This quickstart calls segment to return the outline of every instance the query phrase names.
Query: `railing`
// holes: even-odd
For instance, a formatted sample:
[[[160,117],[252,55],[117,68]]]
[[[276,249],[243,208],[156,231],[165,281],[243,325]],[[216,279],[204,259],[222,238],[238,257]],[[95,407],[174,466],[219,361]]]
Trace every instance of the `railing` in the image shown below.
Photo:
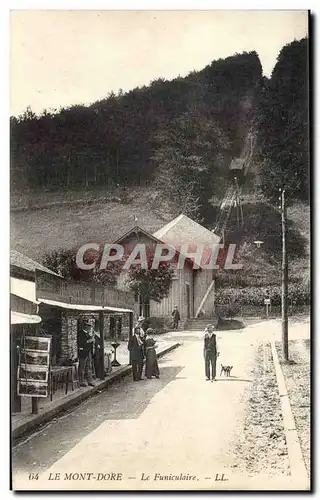
[[[215,282],[216,281],[212,280],[197,310],[195,317],[198,318],[200,313],[204,306],[213,288],[214,288]]]
[[[88,283],[70,281],[44,272],[36,271],[36,294],[37,298],[50,300],[80,305],[88,305],[116,307],[130,309],[134,308],[134,296],[132,292],[128,292],[114,288]]]

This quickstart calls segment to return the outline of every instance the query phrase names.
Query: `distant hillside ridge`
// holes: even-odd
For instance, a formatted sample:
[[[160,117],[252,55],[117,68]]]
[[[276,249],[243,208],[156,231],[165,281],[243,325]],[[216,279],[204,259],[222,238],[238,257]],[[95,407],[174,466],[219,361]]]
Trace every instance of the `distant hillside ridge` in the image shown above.
[[[287,45],[281,50],[270,79],[263,77],[261,63],[256,52],[238,54],[214,62],[200,71],[169,81],[160,78],[143,87],[125,93],[113,94],[89,106],[74,106],[54,112],[45,111],[38,117],[29,109],[20,117],[11,117],[11,196],[13,240],[22,252],[29,243],[37,253],[60,245],[74,245],[98,234],[109,239],[131,225],[135,212],[141,222],[154,230],[182,213],[212,229],[219,214],[220,203],[230,183],[229,167],[232,160],[247,154],[250,135],[254,137],[249,168],[242,187],[242,198],[246,203],[264,211],[265,200],[277,207],[280,186],[286,187],[288,205],[294,205],[299,200],[306,204],[308,197],[309,158],[308,135],[308,38]],[[271,231],[279,231],[271,220]],[[250,224],[250,211],[245,216]],[[42,232],[48,235],[43,242]]]
[[[188,138],[191,144],[189,159],[195,166],[199,157],[207,170],[215,174],[229,163],[230,156],[237,155],[241,149],[243,140],[247,133],[248,123],[252,121],[254,102],[262,81],[261,63],[256,51],[236,55],[215,61],[201,71],[169,81],[160,78],[141,88],[137,88],[127,93],[111,94],[106,98],[87,106],[76,105],[53,112],[46,110],[38,117],[29,109],[20,117],[11,117],[11,184],[13,192],[27,188],[57,190],[84,187],[88,189],[96,186],[131,185],[158,178],[164,169],[155,156],[158,151],[170,146],[174,138],[184,144]],[[181,132],[181,137],[172,137],[173,127]]]

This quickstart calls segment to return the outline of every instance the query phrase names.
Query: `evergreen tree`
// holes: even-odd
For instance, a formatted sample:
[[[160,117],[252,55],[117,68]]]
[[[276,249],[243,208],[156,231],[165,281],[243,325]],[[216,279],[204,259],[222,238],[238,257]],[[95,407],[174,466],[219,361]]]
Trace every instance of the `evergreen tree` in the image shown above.
[[[308,147],[309,137],[308,116],[309,112],[308,103],[308,38],[299,41],[295,41],[285,46],[280,52],[270,80],[264,86],[261,103],[261,119],[259,125],[259,150],[262,167],[262,190],[269,198],[277,197],[279,187],[285,187],[290,198],[308,199],[309,193],[309,154]]]

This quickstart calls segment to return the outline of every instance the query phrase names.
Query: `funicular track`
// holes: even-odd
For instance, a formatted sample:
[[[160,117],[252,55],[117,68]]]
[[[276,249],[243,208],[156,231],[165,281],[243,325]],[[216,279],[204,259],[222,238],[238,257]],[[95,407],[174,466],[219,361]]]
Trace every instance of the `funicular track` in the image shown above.
[[[237,209],[238,224],[243,225],[243,214],[240,200],[241,196],[241,187],[238,181],[238,175],[240,171],[244,180],[249,171],[253,155],[255,140],[254,133],[250,132],[247,137],[242,151],[240,157],[232,160],[229,167],[229,172],[234,172],[234,176],[230,179],[229,184],[223,197],[220,204],[217,221],[213,231],[218,237],[223,238],[233,208]]]

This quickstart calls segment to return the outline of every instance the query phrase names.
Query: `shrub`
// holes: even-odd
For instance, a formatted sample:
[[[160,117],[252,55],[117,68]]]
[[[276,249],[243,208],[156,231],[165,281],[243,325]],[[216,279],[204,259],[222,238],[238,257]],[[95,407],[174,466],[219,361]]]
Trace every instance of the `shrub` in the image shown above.
[[[170,319],[166,318],[156,317],[149,317],[151,318],[146,318],[144,322],[144,329],[151,328],[153,329],[155,334],[159,334],[169,332],[172,328],[172,320],[170,323]]]
[[[230,319],[221,319],[221,317],[218,321],[216,328],[217,331],[228,330],[234,330],[241,329],[245,328],[245,326],[241,321]]]
[[[237,314],[242,306],[250,305],[253,306],[260,306],[264,304],[264,299],[269,296],[272,304],[276,306],[281,304],[281,286],[273,286],[268,287],[264,286],[260,287],[232,288],[217,289],[216,294],[215,303],[219,311],[226,312],[225,316],[230,316],[230,313]],[[289,284],[288,291],[288,304],[292,306],[298,306],[308,304],[310,303],[310,282],[298,282],[300,283]]]

